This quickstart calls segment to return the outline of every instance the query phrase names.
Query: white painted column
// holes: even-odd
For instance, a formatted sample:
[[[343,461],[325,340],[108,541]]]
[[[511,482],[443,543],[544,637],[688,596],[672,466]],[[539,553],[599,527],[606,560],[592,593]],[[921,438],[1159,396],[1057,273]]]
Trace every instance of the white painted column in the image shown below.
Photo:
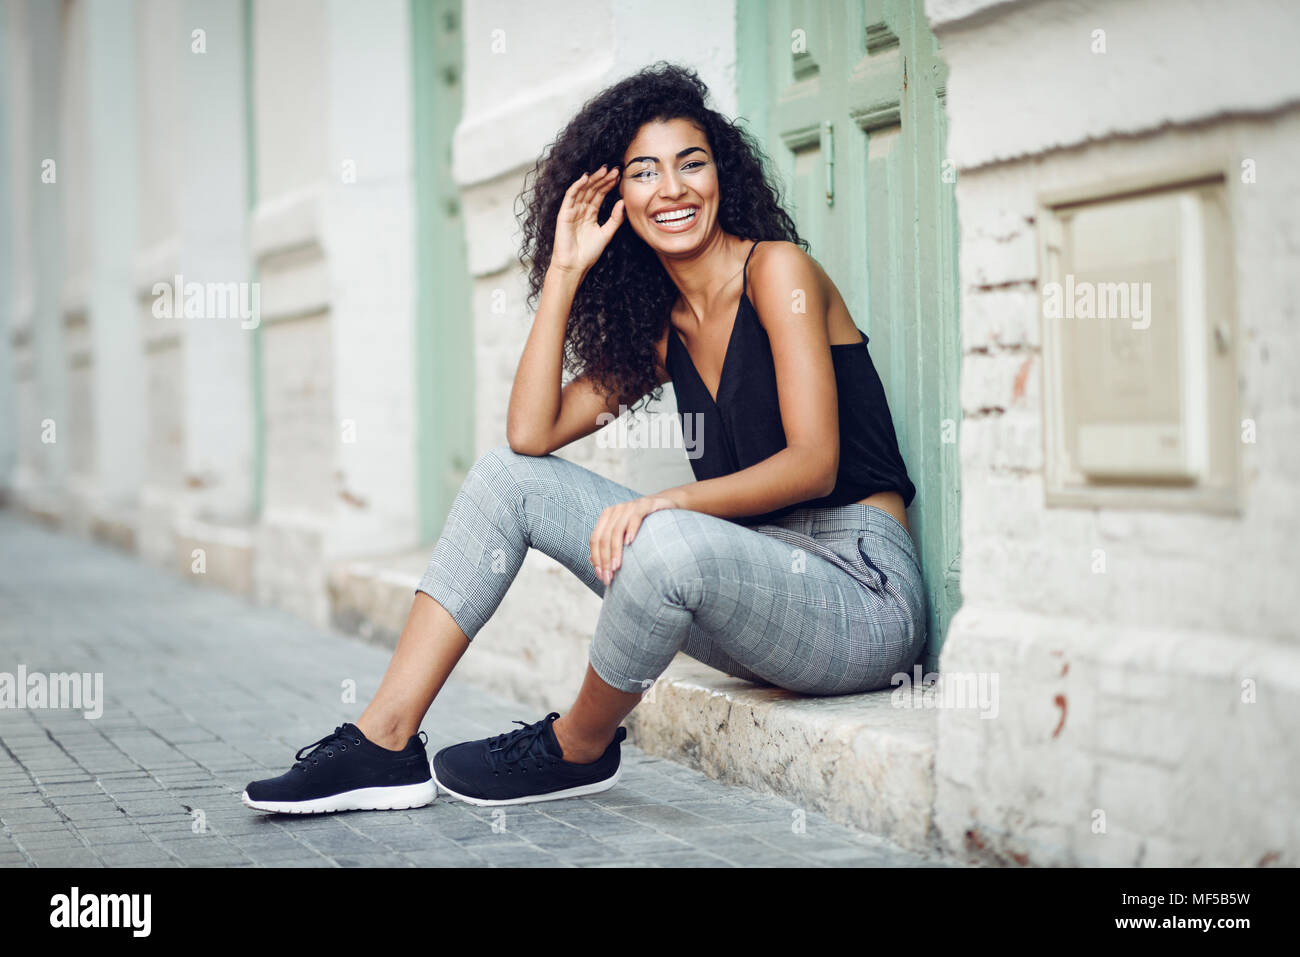
[[[139,553],[150,562],[171,568],[176,560],[175,526],[184,498],[185,401],[184,342],[189,327],[182,318],[154,316],[155,284],[172,282],[180,267],[180,234],[177,194],[185,170],[180,160],[180,67],[185,51],[181,9],[169,0],[139,0],[135,8],[136,100],[137,173],[141,182],[132,275],[145,370],[145,436],[144,470],[136,529],[136,543]]]
[[[26,10],[30,48],[29,147],[18,171],[19,188],[30,196],[31,298],[30,324],[20,327],[19,336],[28,346],[25,350],[30,372],[30,387],[23,402],[19,421],[22,493],[31,508],[57,517],[62,512],[62,483],[66,475],[66,444],[57,440],[66,430],[66,366],[63,346],[61,300],[64,256],[63,241],[63,200],[58,175],[62,169],[59,136],[59,73],[61,48],[59,7],[53,4],[29,3]],[[41,171],[46,160],[54,163],[55,183],[42,182]],[[45,422],[53,422],[55,442],[41,442]]]
[[[0,183],[9,184],[0,191],[0,304],[5,318],[0,323],[0,498],[6,498],[11,491],[18,460],[18,403],[17,370],[12,338],[19,299],[18,281],[20,268],[18,260],[20,209],[22,201],[16,188],[19,132],[18,128],[21,111],[20,93],[25,94],[26,84],[19,85],[20,69],[25,69],[25,61],[20,58],[25,38],[18,31],[25,21],[16,16],[17,4],[5,3],[0,6]]]
[[[138,209],[135,43],[133,8],[124,10],[92,2],[86,6],[87,99],[89,155],[89,318],[91,350],[95,360],[93,378],[96,521],[113,526],[130,525],[144,473],[146,378],[132,275],[132,264]]]
[[[179,265],[186,284],[197,282],[209,291],[230,290],[236,294],[211,297],[202,317],[185,318],[182,364],[185,385],[183,473],[186,499],[181,520],[245,526],[252,520],[254,464],[251,363],[253,330],[258,321],[256,289],[249,285],[249,256],[245,236],[247,212],[245,110],[242,17],[240,0],[189,0],[183,5],[176,43],[185,46],[180,55],[180,152],[183,175],[176,186],[181,239]]]
[[[338,445],[338,506],[330,532],[329,552],[340,557],[412,547],[418,539],[414,387],[415,243],[409,5],[405,0],[380,0],[362,5],[344,0],[330,0],[327,17],[329,163],[323,198],[323,239],[330,272],[335,428]]]

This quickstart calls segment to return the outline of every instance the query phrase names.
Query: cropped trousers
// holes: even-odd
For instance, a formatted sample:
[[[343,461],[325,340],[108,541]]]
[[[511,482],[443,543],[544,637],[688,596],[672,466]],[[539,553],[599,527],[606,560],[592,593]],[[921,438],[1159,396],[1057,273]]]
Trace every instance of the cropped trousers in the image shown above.
[[[603,601],[588,654],[591,666],[602,680],[622,692],[646,692],[679,651],[729,675],[810,695],[846,694],[888,687],[893,674],[909,671],[925,647],[927,603],[917,549],[908,531],[885,510],[861,504],[798,509],[773,523],[750,526],[684,508],[658,510],[644,517],[608,587],[598,579],[590,561],[590,536],[604,508],[639,497],[640,493],[554,454],[529,457],[502,445],[483,454],[469,470],[417,589],[441,603],[471,641],[498,607],[532,546],[560,562]]]

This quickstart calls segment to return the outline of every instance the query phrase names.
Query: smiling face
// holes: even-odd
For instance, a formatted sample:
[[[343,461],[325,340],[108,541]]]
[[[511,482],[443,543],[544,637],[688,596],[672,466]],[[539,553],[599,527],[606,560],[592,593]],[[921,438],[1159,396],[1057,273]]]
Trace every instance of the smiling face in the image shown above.
[[[625,214],[631,226],[653,249],[668,252],[681,252],[698,247],[716,226],[719,196],[717,169],[704,132],[688,119],[678,119],[644,124],[623,155],[620,192],[625,204]]]

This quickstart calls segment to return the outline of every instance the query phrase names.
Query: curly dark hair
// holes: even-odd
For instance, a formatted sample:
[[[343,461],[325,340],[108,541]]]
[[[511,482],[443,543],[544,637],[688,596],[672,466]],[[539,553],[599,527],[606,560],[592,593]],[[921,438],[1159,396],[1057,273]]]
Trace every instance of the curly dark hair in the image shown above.
[[[567,188],[582,175],[603,165],[620,166],[627,148],[645,123],[685,118],[703,129],[714,157],[719,185],[718,226],[729,234],[753,240],[785,240],[808,248],[782,204],[778,187],[767,177],[767,156],[751,133],[705,104],[709,92],[694,70],[661,60],[622,80],[589,99],[526,174],[524,190],[516,201],[516,217],[522,220],[523,241],[519,259],[529,275],[528,307],[536,307],[553,251],[555,223]],[[641,399],[659,400],[663,394],[655,373],[655,344],[663,333],[679,292],[652,249],[624,222],[586,275],[574,299],[566,331],[563,366],[576,375],[589,373],[601,392],[637,409]],[[597,222],[606,222],[620,193],[612,188],[602,202]]]

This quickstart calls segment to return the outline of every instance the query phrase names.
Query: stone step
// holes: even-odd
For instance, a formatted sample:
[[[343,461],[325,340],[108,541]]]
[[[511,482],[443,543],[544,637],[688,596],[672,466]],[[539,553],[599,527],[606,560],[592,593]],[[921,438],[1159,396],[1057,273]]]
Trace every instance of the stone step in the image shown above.
[[[415,589],[429,560],[430,548],[376,558],[341,562],[330,567],[327,584],[331,626],[345,633],[355,635],[373,643],[395,648],[409,612]]]
[[[816,698],[728,676],[680,654],[626,721],[630,744],[700,771],[717,780],[784,797],[833,820],[888,839],[922,854],[941,853],[933,828],[937,710],[894,707],[891,691]],[[513,644],[529,623],[515,617],[539,613],[539,595],[555,595],[557,582],[539,583],[529,579],[566,575],[556,562],[531,554],[505,602],[484,631],[483,649],[464,657],[456,676],[476,686],[548,710],[564,710],[576,692],[585,662],[585,645],[551,629],[544,654],[536,654],[536,644]],[[428,556],[428,550],[384,558],[342,563],[330,570],[331,623],[338,629],[390,647],[396,643]],[[585,603],[569,602],[570,616],[587,620]]]
[[[940,852],[933,828],[934,776],[938,713],[935,709],[894,707],[890,690],[854,695],[812,697],[731,677],[680,654],[627,720],[630,738],[641,749],[678,761],[716,779],[780,796],[921,853]]]

